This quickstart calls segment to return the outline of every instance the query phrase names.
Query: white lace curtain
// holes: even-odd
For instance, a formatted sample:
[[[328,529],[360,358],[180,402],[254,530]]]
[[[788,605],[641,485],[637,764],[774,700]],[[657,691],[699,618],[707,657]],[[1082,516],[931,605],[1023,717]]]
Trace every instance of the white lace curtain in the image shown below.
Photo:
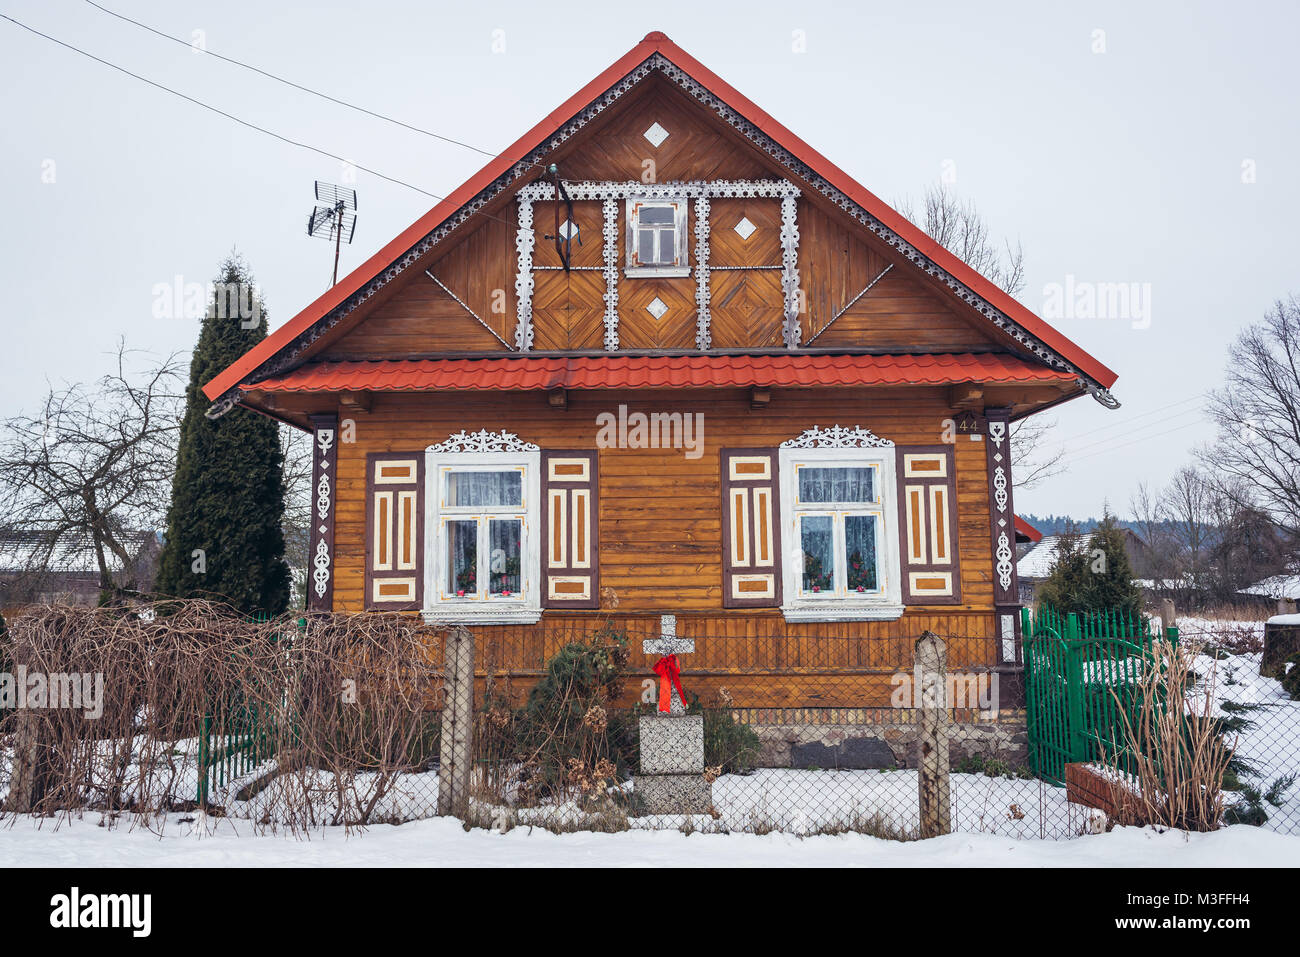
[[[454,507],[486,507],[519,505],[522,501],[521,476],[518,471],[454,471],[447,474],[447,504]]]
[[[875,501],[873,472],[871,468],[804,467],[799,469],[798,496],[800,503],[830,503],[862,503]]]

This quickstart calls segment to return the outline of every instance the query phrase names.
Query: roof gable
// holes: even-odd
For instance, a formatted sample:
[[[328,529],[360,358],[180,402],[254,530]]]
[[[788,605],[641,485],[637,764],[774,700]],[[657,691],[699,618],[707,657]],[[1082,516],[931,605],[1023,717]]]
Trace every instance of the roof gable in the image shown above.
[[[1114,373],[937,243],[660,33],[651,34],[363,264],[203,387],[208,399],[221,400],[217,412],[237,401],[240,382],[260,379],[292,368],[310,345],[423,257],[436,245],[501,195],[536,173],[539,162],[652,73],[660,73],[699,103],[719,116],[793,174],[814,185],[820,194],[876,235],[894,251],[938,281],[1022,347],[1048,365],[1074,373],[1102,402],[1113,403],[1107,391],[1116,378]]]

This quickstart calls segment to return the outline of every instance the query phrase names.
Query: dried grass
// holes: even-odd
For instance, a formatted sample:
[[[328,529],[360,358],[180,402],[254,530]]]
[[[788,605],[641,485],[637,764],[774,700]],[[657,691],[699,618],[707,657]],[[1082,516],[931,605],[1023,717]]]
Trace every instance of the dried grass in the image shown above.
[[[9,713],[0,732],[12,732],[20,758],[25,749],[33,760],[17,761],[7,809],[57,817],[91,809],[122,813],[135,823],[155,827],[163,813],[195,807],[196,759],[205,722],[220,759],[224,748],[254,745],[262,764],[241,753],[224,766],[234,780],[209,792],[216,806],[257,790],[258,823],[297,831],[324,824],[354,826],[372,823],[405,775],[427,767],[436,756],[436,714],[441,688],[441,640],[417,619],[398,615],[308,614],[255,623],[221,605],[199,600],[123,609],[91,609],[60,605],[40,607],[10,622],[14,662],[33,674],[103,674],[103,713],[97,719],[68,708],[26,709]]]
[[[1136,781],[1137,799],[1124,803],[1119,824],[1152,824],[1193,831],[1213,831],[1221,825],[1223,810],[1223,779],[1236,744],[1225,741],[1221,720],[1215,715],[1215,672],[1197,675],[1191,668],[1197,652],[1191,646],[1160,640],[1153,643],[1151,657],[1135,683],[1132,715],[1116,694],[1124,755],[1110,755],[1105,763],[1124,767]]]

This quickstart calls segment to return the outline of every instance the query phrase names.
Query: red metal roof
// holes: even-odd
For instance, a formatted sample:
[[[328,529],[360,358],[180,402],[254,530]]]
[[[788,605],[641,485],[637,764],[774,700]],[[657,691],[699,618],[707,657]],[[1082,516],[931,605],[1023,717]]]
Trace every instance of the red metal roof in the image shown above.
[[[658,31],[653,32],[485,166],[480,171],[337,284],[202,387],[210,401],[220,397],[388,267],[444,221],[652,54],[662,55],[768,135],[790,153],[946,271],[1107,389],[1117,378],[1116,374],[969,266],[860,184]]]
[[[1076,379],[1072,373],[1054,370],[1013,357],[994,354],[871,355],[711,355],[639,356],[613,354],[605,356],[475,358],[325,362],[305,365],[281,376],[242,385],[243,389],[300,392],[389,391],[687,388],[790,386],[943,385],[970,382],[1064,382]]]
[[[1022,536],[1030,542],[1035,543],[1039,542],[1043,538],[1042,533],[1018,515],[1015,515],[1015,529],[1018,538]]]

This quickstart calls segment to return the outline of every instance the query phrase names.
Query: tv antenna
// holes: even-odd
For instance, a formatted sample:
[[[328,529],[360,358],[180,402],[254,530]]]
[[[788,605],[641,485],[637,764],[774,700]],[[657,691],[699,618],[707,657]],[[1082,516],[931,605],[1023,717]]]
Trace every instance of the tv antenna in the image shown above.
[[[333,241],[335,245],[333,276],[331,285],[336,284],[340,251],[342,242],[351,244],[355,230],[357,202],[355,190],[315,180],[315,197],[318,203],[310,214],[307,229],[307,235]]]

